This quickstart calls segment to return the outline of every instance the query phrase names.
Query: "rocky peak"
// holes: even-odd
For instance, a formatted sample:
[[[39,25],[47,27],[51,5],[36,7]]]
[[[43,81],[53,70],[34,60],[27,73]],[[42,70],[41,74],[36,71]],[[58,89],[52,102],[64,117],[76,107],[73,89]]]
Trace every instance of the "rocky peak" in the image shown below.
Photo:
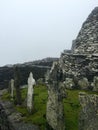
[[[88,17],[87,20],[92,22],[93,20],[97,20],[98,22],[98,7],[95,7],[94,9]]]
[[[86,21],[84,22],[80,31],[76,39],[72,41],[73,44],[71,50],[64,50],[62,53],[60,58],[58,62],[58,68],[61,68],[63,74],[63,78],[65,86],[66,88],[69,84],[69,89],[71,85],[72,88],[89,89],[90,89],[94,91],[98,91],[98,83],[97,85],[98,79],[97,81],[98,77],[98,7],[96,7],[91,13],[88,17]]]
[[[81,54],[85,54],[83,53],[87,54],[92,53],[90,54],[94,53],[98,53],[98,7],[96,7],[91,13],[83,24],[81,29],[77,37],[73,42],[73,49],[72,47],[73,53]]]

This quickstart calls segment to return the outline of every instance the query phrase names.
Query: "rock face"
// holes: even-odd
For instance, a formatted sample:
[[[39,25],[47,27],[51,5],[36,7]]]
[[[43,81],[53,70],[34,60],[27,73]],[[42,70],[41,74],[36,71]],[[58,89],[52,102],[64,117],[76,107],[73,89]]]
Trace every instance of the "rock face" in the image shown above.
[[[88,17],[87,19],[84,23],[76,39],[75,41],[74,39],[74,46],[73,51],[74,53],[83,54],[89,54],[98,53],[98,7],[96,7]]]
[[[13,103],[9,101],[2,101],[0,98],[0,130],[39,130],[39,129],[38,127],[34,125],[29,123],[25,123],[22,121],[23,117],[23,115],[15,110],[14,107]],[[8,90],[1,90],[0,93],[0,97],[2,97],[3,93],[7,91]]]
[[[6,113],[5,112],[5,111],[2,105],[0,103],[0,130],[14,130],[13,126],[10,124]]]
[[[82,93],[79,94],[79,98],[81,106],[82,106],[82,110],[80,114],[79,125],[79,130],[98,130],[98,95],[87,95],[87,94],[82,92]]]
[[[35,85],[35,78],[34,80],[33,75],[31,71],[28,79],[28,86],[27,99],[27,108],[30,113],[32,112],[34,102],[33,104],[33,98],[34,90],[33,86]]]
[[[75,86],[74,82],[72,78],[66,78],[65,82],[64,80],[64,84],[66,88],[67,89],[73,89],[74,85]]]
[[[85,78],[83,78],[78,81],[78,85],[80,89],[81,88],[85,90],[87,90],[89,86],[89,84],[88,79],[84,77]]]
[[[58,69],[58,65],[59,64],[55,63],[53,65],[53,67],[52,67],[47,79],[48,85],[48,96],[47,109],[46,114],[48,125],[47,129],[60,130],[65,130],[64,112],[63,107],[63,99],[66,95],[66,93],[64,91],[64,85],[63,87],[61,82],[57,82],[60,81],[62,81],[62,73],[60,69],[59,67]]]
[[[67,87],[68,89],[68,82],[70,82],[70,78],[72,80],[71,84],[69,85],[69,89],[70,88],[72,84],[72,88],[86,89],[90,89],[98,92],[97,85],[95,85],[95,77],[97,77],[98,73],[98,7],[96,7],[91,13],[88,17],[86,21],[84,22],[82,27],[76,39],[76,40],[73,41],[72,49],[69,51],[64,50],[64,51],[61,55],[59,62],[60,66],[61,69],[62,67],[63,77],[65,80],[65,87]]]
[[[94,84],[93,89],[94,87],[93,91],[98,91],[98,77],[96,76],[94,77],[93,86]]]
[[[57,61],[59,59],[57,58],[53,58],[49,57],[51,58],[47,58],[40,60],[29,62],[24,63],[22,64],[8,65],[1,67],[0,68],[0,89],[3,89],[8,87],[8,84],[11,78],[12,80],[14,77],[14,66],[17,66],[19,69],[21,78],[20,80],[20,84],[23,85],[28,83],[26,82],[29,74],[31,72],[33,72],[33,74],[35,78],[35,80],[37,80],[41,78],[45,79],[44,78],[44,76],[48,69],[50,69],[52,65],[53,61]]]

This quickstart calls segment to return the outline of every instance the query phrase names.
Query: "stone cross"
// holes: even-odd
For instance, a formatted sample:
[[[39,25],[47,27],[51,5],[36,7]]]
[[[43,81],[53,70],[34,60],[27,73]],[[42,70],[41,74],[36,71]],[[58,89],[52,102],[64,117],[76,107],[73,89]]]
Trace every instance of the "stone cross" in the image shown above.
[[[33,75],[31,71],[28,79],[28,86],[27,99],[27,108],[30,113],[32,112],[33,106],[33,96],[34,90],[33,86],[35,85],[35,78],[34,80]]]
[[[11,97],[13,100],[14,94],[14,80],[12,78],[10,82],[11,86]]]

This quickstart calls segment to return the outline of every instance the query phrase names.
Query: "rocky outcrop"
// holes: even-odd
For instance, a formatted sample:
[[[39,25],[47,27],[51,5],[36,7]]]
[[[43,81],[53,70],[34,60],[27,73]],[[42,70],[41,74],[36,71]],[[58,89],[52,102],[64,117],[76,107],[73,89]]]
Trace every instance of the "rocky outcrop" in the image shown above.
[[[98,95],[89,95],[85,93],[81,92],[79,95],[80,105],[81,103],[82,109],[80,114],[79,123],[79,130],[98,130]]]
[[[34,125],[29,123],[25,123],[22,121],[23,117],[22,117],[21,113],[17,112],[14,108],[13,103],[12,103],[9,101],[4,101],[0,100],[0,130],[39,130],[39,129],[38,127]],[[4,92],[5,91],[7,90],[1,90],[0,93],[0,98]]]
[[[95,75],[93,82],[93,91],[98,91],[98,77],[96,76]]]
[[[2,105],[0,103],[0,130],[14,130],[13,126],[11,125],[8,119],[7,114],[6,114],[4,109]]]
[[[62,67],[63,77],[64,78],[66,83],[70,82],[70,79],[73,81],[71,82],[72,88],[86,89],[90,89],[96,91],[98,91],[97,86],[95,82],[96,82],[97,78],[95,78],[98,74],[98,7],[96,7],[91,13],[88,17],[86,21],[84,22],[82,27],[76,39],[76,40],[73,41],[72,49],[70,51],[66,50],[62,53],[59,61],[60,67],[61,69]],[[68,86],[69,85],[65,84],[65,88],[67,86],[68,89]],[[70,89],[70,84],[69,87]],[[69,82],[68,80],[69,78]]]
[[[82,27],[76,39],[75,41],[74,39],[74,44],[73,53],[82,54],[89,54],[98,53],[98,7],[96,7],[88,17],[86,21],[84,22]]]
[[[64,91],[64,87],[62,83],[57,81],[61,81],[63,80],[62,77],[62,73],[60,69],[59,67],[58,69],[58,64],[56,63],[54,63],[52,69],[51,67],[50,74],[49,72],[47,78],[48,94],[48,98],[47,107],[46,114],[48,125],[47,130],[50,130],[50,128],[54,130],[65,130],[64,112],[63,105],[63,99],[66,95],[66,92]]]
[[[34,76],[35,79],[37,80],[41,78],[45,79],[44,78],[44,76],[48,69],[50,69],[52,65],[53,61],[57,61],[59,59],[57,58],[46,58],[44,59],[31,62],[27,62],[22,64],[8,65],[1,67],[0,68],[0,89],[7,88],[8,86],[9,81],[14,78],[14,66],[17,66],[19,68],[20,74],[21,75],[20,78],[21,85],[27,84],[27,81],[26,83],[29,73],[32,72],[33,72]]]

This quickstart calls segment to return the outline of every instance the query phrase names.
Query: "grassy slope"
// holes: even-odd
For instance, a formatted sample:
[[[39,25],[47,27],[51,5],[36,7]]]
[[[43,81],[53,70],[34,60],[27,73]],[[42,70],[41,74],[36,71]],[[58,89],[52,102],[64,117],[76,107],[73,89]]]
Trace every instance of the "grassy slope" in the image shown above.
[[[46,122],[45,116],[46,112],[46,108],[47,96],[47,91],[45,86],[39,85],[41,86],[35,86],[34,91],[34,108],[32,114],[29,114],[26,108],[27,107],[20,106],[16,107],[17,110],[23,114],[24,118],[23,120],[26,122],[30,122],[34,124],[39,125],[40,129],[43,130],[44,130],[44,129]],[[27,89],[23,89],[22,92],[22,99],[25,100],[27,93]]]
[[[26,108],[27,107],[21,106],[15,106],[16,109],[20,112],[21,112],[24,118],[22,119],[26,122],[31,122],[31,123],[39,125],[40,129],[43,130],[45,129],[46,121],[45,116],[46,118],[46,104],[48,95],[47,94],[47,90],[46,86],[38,85],[40,86],[35,86],[34,91],[34,109],[32,114],[29,114]],[[64,99],[64,106],[65,120],[66,130],[78,130],[78,117],[80,109],[80,107],[78,99],[78,95],[80,90],[67,90],[67,97],[68,98]],[[22,89],[22,95],[23,103],[26,98],[27,93],[27,89],[25,88],[26,89]],[[2,99],[7,100],[11,99],[10,98],[8,93],[4,94],[4,95]]]
[[[67,93],[68,95],[66,99],[64,99],[64,106],[65,120],[66,130],[78,130],[78,118],[80,107],[78,99],[79,90],[67,90]]]

